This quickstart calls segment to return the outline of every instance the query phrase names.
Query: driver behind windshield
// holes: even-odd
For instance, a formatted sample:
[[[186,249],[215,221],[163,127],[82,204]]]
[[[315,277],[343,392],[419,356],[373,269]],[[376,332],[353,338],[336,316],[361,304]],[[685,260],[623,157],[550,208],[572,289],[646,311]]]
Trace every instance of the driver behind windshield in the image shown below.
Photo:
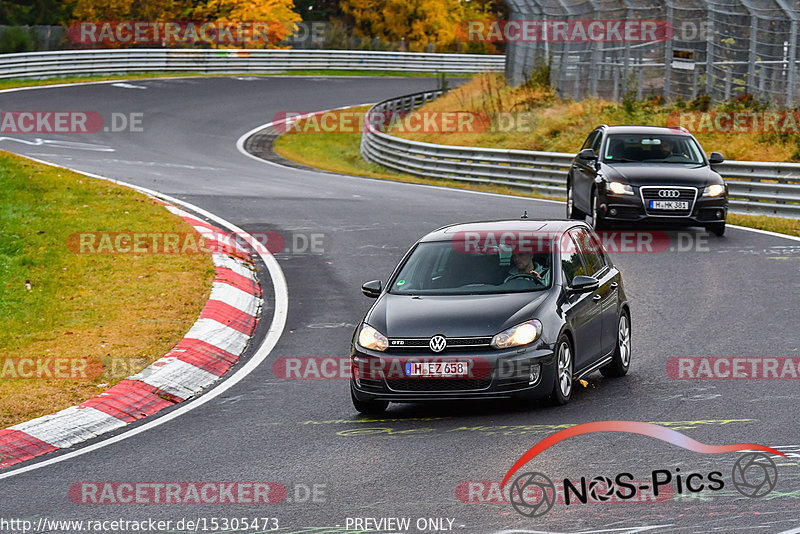
[[[670,138],[664,138],[661,143],[662,158],[667,159],[671,157],[678,157],[688,159],[689,157],[682,149],[678,148],[676,149],[676,144]]]
[[[530,275],[544,285],[549,285],[549,269],[545,266],[534,261],[534,255],[530,253],[516,253],[512,255],[512,261],[513,265],[509,270],[506,282],[517,275]]]

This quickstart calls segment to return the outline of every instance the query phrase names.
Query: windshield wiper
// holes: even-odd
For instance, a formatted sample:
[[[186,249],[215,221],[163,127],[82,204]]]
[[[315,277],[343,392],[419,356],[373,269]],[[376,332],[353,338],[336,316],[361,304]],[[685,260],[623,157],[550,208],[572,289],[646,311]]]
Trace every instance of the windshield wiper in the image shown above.
[[[641,161],[639,160],[635,160],[624,158],[607,158],[604,160],[608,163],[623,162],[632,162]]]

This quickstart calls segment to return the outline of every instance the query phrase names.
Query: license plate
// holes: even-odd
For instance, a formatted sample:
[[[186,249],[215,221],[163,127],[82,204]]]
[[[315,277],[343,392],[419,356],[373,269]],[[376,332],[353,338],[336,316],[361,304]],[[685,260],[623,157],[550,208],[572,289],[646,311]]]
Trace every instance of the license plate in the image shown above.
[[[465,377],[469,375],[469,367],[468,362],[462,361],[453,361],[449,362],[407,362],[405,365],[406,376],[413,377],[429,377],[440,378]]]
[[[688,209],[689,205],[688,201],[681,201],[659,200],[650,200],[650,209],[675,210],[684,210]]]

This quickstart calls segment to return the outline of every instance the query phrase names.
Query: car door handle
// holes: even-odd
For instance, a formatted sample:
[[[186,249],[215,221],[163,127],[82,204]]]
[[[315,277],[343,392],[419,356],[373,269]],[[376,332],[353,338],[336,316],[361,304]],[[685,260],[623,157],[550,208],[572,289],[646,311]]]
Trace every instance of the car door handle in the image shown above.
[[[612,289],[616,289],[618,287],[618,283],[614,281],[614,282],[611,283],[610,286]]]
[[[601,300],[602,296],[599,294],[595,294],[592,298],[592,300],[596,302],[600,300]]]

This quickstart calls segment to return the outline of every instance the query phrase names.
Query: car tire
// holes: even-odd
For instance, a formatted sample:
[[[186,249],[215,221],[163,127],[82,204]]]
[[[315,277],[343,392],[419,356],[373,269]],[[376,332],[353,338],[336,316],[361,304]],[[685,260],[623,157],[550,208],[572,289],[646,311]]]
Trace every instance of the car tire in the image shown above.
[[[595,190],[592,195],[592,203],[591,207],[592,211],[591,215],[592,219],[592,226],[595,231],[601,231],[607,229],[608,225],[604,218],[599,214],[598,205],[598,196]]]
[[[556,345],[555,358],[553,367],[554,371],[553,389],[550,396],[551,403],[555,405],[565,405],[570,401],[573,388],[574,354],[569,338],[565,334],[561,334]]]
[[[577,220],[585,220],[585,214],[580,210],[575,207],[574,202],[574,197],[573,188],[569,182],[567,188],[567,198],[566,215],[568,219]]]
[[[627,312],[623,311],[620,315],[618,320],[617,339],[614,353],[610,363],[600,368],[602,374],[607,377],[620,377],[626,375],[629,369],[631,360],[631,326],[630,319]]]
[[[718,237],[722,237],[724,235],[726,227],[726,222],[716,223],[707,226],[706,229],[714,234]]]
[[[351,398],[354,408],[360,413],[369,415],[380,414],[386,410],[389,404],[389,401],[362,401],[357,399],[351,389]]]

